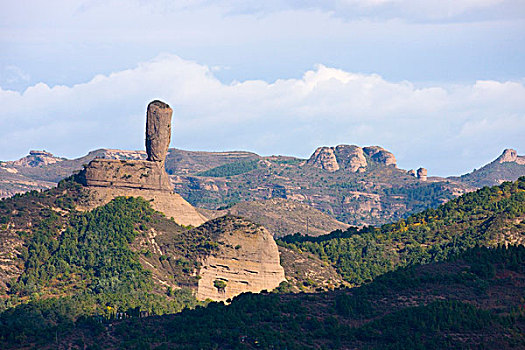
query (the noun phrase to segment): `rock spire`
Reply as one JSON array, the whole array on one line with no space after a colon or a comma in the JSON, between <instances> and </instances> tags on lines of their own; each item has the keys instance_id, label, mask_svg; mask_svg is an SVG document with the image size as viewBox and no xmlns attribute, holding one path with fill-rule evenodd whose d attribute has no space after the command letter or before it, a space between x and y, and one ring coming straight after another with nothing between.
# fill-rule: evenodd
<instances>
[{"instance_id":1,"label":"rock spire","mask_svg":"<svg viewBox=\"0 0 525 350\"><path fill-rule=\"evenodd\" d=\"M165 103L158 100L154 100L149 104L147 110L146 133L146 149L148 156L147 161L164 162L167 155L171 137L171 120L173 111L168 104Z\"/></svg>"}]
</instances>

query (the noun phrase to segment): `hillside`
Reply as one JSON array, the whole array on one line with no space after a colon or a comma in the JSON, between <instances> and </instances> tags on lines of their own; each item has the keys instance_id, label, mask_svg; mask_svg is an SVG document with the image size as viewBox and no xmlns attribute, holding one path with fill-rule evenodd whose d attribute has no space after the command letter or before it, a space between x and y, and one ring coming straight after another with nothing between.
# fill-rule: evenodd
<instances>
[{"instance_id":1,"label":"hillside","mask_svg":"<svg viewBox=\"0 0 525 350\"><path fill-rule=\"evenodd\" d=\"M511 149L506 149L496 160L478 169L476 169L470 173L462 175L459 177L451 177L451 179L463 182L469 185L477 187L490 186L497 185L505 181L514 181L525 174L525 156L519 156L515 150Z\"/></svg>"},{"instance_id":2,"label":"hillside","mask_svg":"<svg viewBox=\"0 0 525 350\"><path fill-rule=\"evenodd\" d=\"M438 205L473 188L460 182L438 178L417 177L395 166L395 158L391 153L377 146L360 148L356 146L341 145L334 148L320 147L308 161L292 157L280 156L263 157L249 152L196 152L170 149L166 159L165 167L177 192L194 206L214 210L241 202L281 198L295 201L314 208L344 223L356 225L385 223L404 217L410 213ZM145 152L101 149L91 152L86 156L71 161L49 155L43 160L39 150L18 161L1 163L0 174L10 174L0 178L0 192L4 197L29 189L46 188L80 169L96 157L110 159L145 159Z\"/></svg>"},{"instance_id":3,"label":"hillside","mask_svg":"<svg viewBox=\"0 0 525 350\"><path fill-rule=\"evenodd\" d=\"M377 146L360 148L356 146L340 145L333 149L325 147L318 149L309 160L280 156L264 157L259 160L238 161L189 175L176 175L172 176L176 192L180 194L192 204L198 207L213 209L234 205L239 202L280 198L296 201L310 206L344 223L355 225L374 225L394 221L421 210L441 204L474 188L456 181L426 176L418 178L405 170L398 169L395 164L395 159L391 153Z\"/></svg>"},{"instance_id":4,"label":"hillside","mask_svg":"<svg viewBox=\"0 0 525 350\"><path fill-rule=\"evenodd\" d=\"M434 209L429 209L391 224L386 224L380 227L367 227L360 229L352 227L345 231L336 231L328 235L316 237L306 237L299 235L289 236L281 238L278 243L293 250L308 251L333 264L348 282L358 285L386 272L402 266L440 261L463 250L479 245L494 247L500 244L525 244L525 176L514 182L506 182L501 185L490 188L486 187L464 195Z\"/></svg>"},{"instance_id":5,"label":"hillside","mask_svg":"<svg viewBox=\"0 0 525 350\"><path fill-rule=\"evenodd\" d=\"M247 305L223 309L218 305L173 317L195 317L217 323L216 317L233 312L232 319L218 324L240 330L230 333L208 326L184 332L189 338L197 332L205 335L208 330L217 329L218 338L199 337L202 341L228 345L244 336L260 343L276 341L293 346L287 339L297 339L295 331L307 334L296 346L305 347L303 341L319 344L338 340L330 331L318 324L334 325L341 335L339 341L357 347L363 344L380 347L393 341L404 343L406 336L392 340L381 335L386 326L409 320L430 319L420 330L432 343L436 327L442 329L441 338L456 344L466 340L486 343L487 339L495 341L494 346L520 342L511 331L522 326L520 319L506 317L517 308L523 297L523 248L480 250L477 245L496 247L502 243L523 244L525 237L525 177L517 181L469 193L438 207L380 227L351 228L318 237L286 236L279 241L280 260L287 282L275 283L278 292L307 291L322 294L242 297L238 300L250 300ZM262 226L234 216L218 218L197 228L182 227L151 208L149 202L139 198L118 197L105 205L86 212L75 211L76 204L86 199L85 188L69 180L52 189L41 192L34 191L0 201L0 211L2 307L2 341L9 346L31 342L54 342L45 334L60 334L60 338L80 344L76 334L85 339L96 339L97 334L104 337L100 342L115 348L140 343L134 334L144 340L144 334L122 329L116 333L99 325L123 317L172 313L201 304L197 299L201 283L211 284L219 292L239 284L256 282L266 270L272 275L280 272L260 265L260 272L239 263L244 258L248 265L258 261L272 262L276 254L257 248L259 243L272 237ZM130 320L162 329L152 341L159 344L168 340L183 344L187 341L164 329L158 318ZM253 329L233 323L250 316L261 325ZM269 320L287 320L282 338ZM372 281L371 285L349 291L333 291L340 285L363 285ZM468 249L479 249L463 256L462 261L438 262L450 259ZM362 300L358 290L375 291ZM452 328L442 328L441 322L450 327L448 319L458 319ZM419 275L430 268L431 277ZM384 274L404 266L408 268L389 274ZM473 322L463 315L473 315ZM434 265L415 267L420 263ZM262 308L254 314L253 307ZM268 253L271 258L260 258Z\"/></svg>"},{"instance_id":6,"label":"hillside","mask_svg":"<svg viewBox=\"0 0 525 350\"><path fill-rule=\"evenodd\" d=\"M443 203L463 193L485 186L497 185L504 181L514 181L525 174L524 159L513 150L505 150L498 159L471 173L446 179L426 176L426 170L421 167L421 178L417 178L417 172L397 169L394 154L377 146L363 147L342 145L335 147L319 147L308 160L284 156L263 157L251 152L234 151L230 152L204 152L170 149L166 159L166 169L177 192L195 206L213 210L231 206L243 201L261 201L281 198L298 202L318 210L342 222L353 225L378 225L404 218L411 214ZM45 151L31 151L30 155L17 161L0 163L0 197L6 197L29 190L51 187L60 180L82 169L83 165L97 157L109 159L146 159L146 152L99 149L81 158L70 160L54 156ZM279 211L278 206L271 211Z\"/></svg>"},{"instance_id":7,"label":"hillside","mask_svg":"<svg viewBox=\"0 0 525 350\"><path fill-rule=\"evenodd\" d=\"M78 299L90 305L90 314L104 313L107 298L112 299L112 307L125 310L138 306L151 312L160 313L177 310L182 304L173 304L181 294L190 298L182 305L191 306L197 302L192 295L200 291L204 269L210 269L210 259L223 259L227 256L242 268L250 271L241 281L247 290L259 291L261 283L256 281L255 275L263 276L264 272L256 270L261 266L272 272L268 258L277 259L274 267L280 269L278 247L273 243L274 251L264 253L269 241L274 241L269 232L261 226L235 216L227 216L215 219L197 228L184 227L151 208L151 203L141 198L119 197L90 211L81 212L75 209L91 199L89 190L71 180L60 182L58 187L41 192L33 191L0 201L0 293L5 302L4 306L15 306L23 302L56 296ZM310 286L302 287L312 271L318 270L322 263L310 254L290 252L285 260L292 261L307 258L313 262L296 268L292 262L285 264L284 274L295 276L289 288L297 290L310 290ZM324 285L334 287L343 281L333 268L320 277L314 278L316 287ZM231 274L236 268L230 262L221 262ZM135 288L137 293L127 294L128 288ZM270 281L271 277L265 277L263 286ZM283 276L273 284L277 288ZM234 285L232 280L227 290Z\"/></svg>"},{"instance_id":8,"label":"hillside","mask_svg":"<svg viewBox=\"0 0 525 350\"><path fill-rule=\"evenodd\" d=\"M265 227L276 237L281 237L299 232L303 232L308 235L313 236L317 236L325 234L338 229L345 229L349 226L334 219L328 215L305 204L291 200L279 198L274 198L266 200L241 202L225 209L217 210L198 209L208 218L219 217L228 214L244 217Z\"/></svg>"},{"instance_id":9,"label":"hillside","mask_svg":"<svg viewBox=\"0 0 525 350\"><path fill-rule=\"evenodd\" d=\"M523 348L525 344L525 313L523 306L525 283L525 248L521 246L495 249L475 248L445 262L407 268L389 273L362 287L315 294L244 294L234 299L231 305L213 303L204 308L184 311L180 314L115 321L105 325L99 323L80 321L68 328L60 328L54 333L32 333L28 339L38 339L40 348L47 349L61 347L74 349L89 348L119 349L124 348L136 349L153 348L187 349L202 348L227 349L237 348L252 349L260 348L315 349L323 348L368 349L453 349L473 348L496 349ZM4 348L17 347L17 334L24 334L32 325L25 324L14 329L12 324L2 330ZM29 305L18 313L5 313L0 316L0 321L20 319L32 311Z\"/></svg>"}]
</instances>

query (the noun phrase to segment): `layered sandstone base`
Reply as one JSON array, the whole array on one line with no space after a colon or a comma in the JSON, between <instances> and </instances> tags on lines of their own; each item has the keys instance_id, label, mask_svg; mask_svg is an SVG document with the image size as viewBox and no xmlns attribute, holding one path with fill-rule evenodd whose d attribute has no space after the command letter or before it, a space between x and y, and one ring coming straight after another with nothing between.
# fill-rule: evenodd
<instances>
[{"instance_id":1,"label":"layered sandstone base","mask_svg":"<svg viewBox=\"0 0 525 350\"><path fill-rule=\"evenodd\" d=\"M79 175L82 183L86 186L109 187L114 187L135 189L158 190L172 192L172 186L168 176L164 169L164 162L154 162L142 160L126 160L104 159L93 159Z\"/></svg>"},{"instance_id":2,"label":"layered sandstone base","mask_svg":"<svg viewBox=\"0 0 525 350\"><path fill-rule=\"evenodd\" d=\"M141 197L151 202L152 208L165 214L169 218L173 218L175 222L181 225L190 225L195 227L200 225L207 220L204 216L197 212L196 209L179 195L175 193L165 191L141 189L87 186L86 188L89 192L89 197L83 205L78 207L79 210L90 210L102 205L106 204L116 197L121 196Z\"/></svg>"},{"instance_id":3,"label":"layered sandstone base","mask_svg":"<svg viewBox=\"0 0 525 350\"><path fill-rule=\"evenodd\" d=\"M245 292L252 292L256 293L266 290L270 291L277 287L285 279L284 270L280 263L279 251L271 234L263 227L240 218L230 217L223 217L215 220L202 226L210 225L212 231L220 233L218 237L213 240L219 243L219 249L204 259L199 274L200 278L198 285L197 298L201 300L209 299L223 301ZM224 288L217 287L219 281L226 283Z\"/></svg>"}]
</instances>

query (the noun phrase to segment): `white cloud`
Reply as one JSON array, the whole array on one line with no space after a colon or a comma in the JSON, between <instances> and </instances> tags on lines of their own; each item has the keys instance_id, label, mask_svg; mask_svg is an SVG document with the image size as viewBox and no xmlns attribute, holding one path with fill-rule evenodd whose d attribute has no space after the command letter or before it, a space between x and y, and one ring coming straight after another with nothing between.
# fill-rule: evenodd
<instances>
[{"instance_id":1,"label":"white cloud","mask_svg":"<svg viewBox=\"0 0 525 350\"><path fill-rule=\"evenodd\" d=\"M525 132L525 88L523 82L481 81L468 85L418 87L410 82L390 82L378 75L357 74L320 65L296 79L282 79L271 82L251 80L226 84L219 81L209 67L171 55L161 55L136 67L107 75L98 75L88 82L71 86L49 86L40 82L21 93L0 89L0 159L13 159L26 154L29 149L48 149L60 155L80 156L95 148L105 147L142 150L146 104L153 99L160 98L175 107L172 146L187 149L222 150L240 149L256 151L263 154L292 154L306 157L318 146L344 143L364 145L379 144L394 152L403 168L426 166L432 174L456 174L470 170L497 156L504 148L511 147L524 151L523 136Z\"/></svg>"},{"instance_id":2,"label":"white cloud","mask_svg":"<svg viewBox=\"0 0 525 350\"><path fill-rule=\"evenodd\" d=\"M283 11L291 9L318 9L331 12L335 16L348 19L365 18L383 19L388 18L399 18L409 21L436 21L463 20L465 16L473 16L473 18L496 18L509 15L512 11L514 16L523 18L525 6L521 0L452 0L365 0L280 0L268 1L246 0L224 0L219 3L234 13L267 13Z\"/></svg>"}]
</instances>

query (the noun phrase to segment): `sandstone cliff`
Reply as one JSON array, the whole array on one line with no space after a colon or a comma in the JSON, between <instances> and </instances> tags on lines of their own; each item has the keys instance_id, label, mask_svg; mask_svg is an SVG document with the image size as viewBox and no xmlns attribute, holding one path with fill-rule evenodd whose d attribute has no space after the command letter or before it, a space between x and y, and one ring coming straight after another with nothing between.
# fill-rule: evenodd
<instances>
[{"instance_id":1,"label":"sandstone cliff","mask_svg":"<svg viewBox=\"0 0 525 350\"><path fill-rule=\"evenodd\" d=\"M187 226L190 225L195 227L200 225L208 219L198 211L190 204L179 195L173 192L140 188L99 187L95 186L87 186L86 189L89 195L76 207L80 210L91 210L97 207L108 203L113 199L120 196L124 196L141 197L149 201L151 205L154 209L163 213L167 218L171 218L178 224Z\"/></svg>"},{"instance_id":2,"label":"sandstone cliff","mask_svg":"<svg viewBox=\"0 0 525 350\"><path fill-rule=\"evenodd\" d=\"M326 170L330 172L334 172L340 169L337 159L335 155L333 147L320 147L316 149L316 150L308 160L306 164L314 167Z\"/></svg>"},{"instance_id":3,"label":"sandstone cliff","mask_svg":"<svg viewBox=\"0 0 525 350\"><path fill-rule=\"evenodd\" d=\"M203 259L199 274L200 278L198 284L197 299L227 300L243 292L259 292L263 290L272 290L285 280L284 270L280 263L279 251L273 237L264 227L241 218L230 216L226 216L208 222L195 229L201 234L212 237L213 241L217 243L217 249Z\"/></svg>"},{"instance_id":4,"label":"sandstone cliff","mask_svg":"<svg viewBox=\"0 0 525 350\"><path fill-rule=\"evenodd\" d=\"M496 160L496 162L500 163L513 162L520 165L525 165L525 156L520 156L518 155L516 150L512 149L505 149L503 153Z\"/></svg>"},{"instance_id":5,"label":"sandstone cliff","mask_svg":"<svg viewBox=\"0 0 525 350\"><path fill-rule=\"evenodd\" d=\"M422 181L427 181L428 176L428 172L426 168L419 168L417 171L417 178L421 180Z\"/></svg>"},{"instance_id":6,"label":"sandstone cliff","mask_svg":"<svg viewBox=\"0 0 525 350\"><path fill-rule=\"evenodd\" d=\"M335 147L319 147L306 162L306 165L316 167L330 172L334 172L340 169L346 169L354 173L366 171L368 164L366 156L373 162L387 166L396 166L396 159L392 153L378 146L371 146L362 148L354 145L339 145Z\"/></svg>"},{"instance_id":7,"label":"sandstone cliff","mask_svg":"<svg viewBox=\"0 0 525 350\"><path fill-rule=\"evenodd\" d=\"M493 161L478 169L475 169L470 173L462 175L459 177L450 177L449 179L459 180L460 181L476 187L491 186L500 184L505 181L515 181L520 177L525 175L525 156L518 155L517 151L513 149L505 149L500 156Z\"/></svg>"},{"instance_id":8,"label":"sandstone cliff","mask_svg":"<svg viewBox=\"0 0 525 350\"><path fill-rule=\"evenodd\" d=\"M128 155L132 160L105 159L95 158L75 178L89 190L89 197L79 208L88 210L107 203L117 196L131 196L142 197L150 201L153 208L161 212L179 224L197 226L206 221L205 217L197 212L193 207L180 196L174 193L172 185L164 167L165 158L167 154L171 135L171 121L172 109L166 104L160 101L153 101L148 105L146 127L146 152L149 158L144 161L142 152L136 152ZM116 152L109 152L110 155Z\"/></svg>"},{"instance_id":9,"label":"sandstone cliff","mask_svg":"<svg viewBox=\"0 0 525 350\"><path fill-rule=\"evenodd\" d=\"M28 156L22 158L18 160L12 162L8 162L5 164L17 167L36 167L44 165L54 164L66 160L63 158L56 157L50 153L45 151L31 150Z\"/></svg>"}]
</instances>

